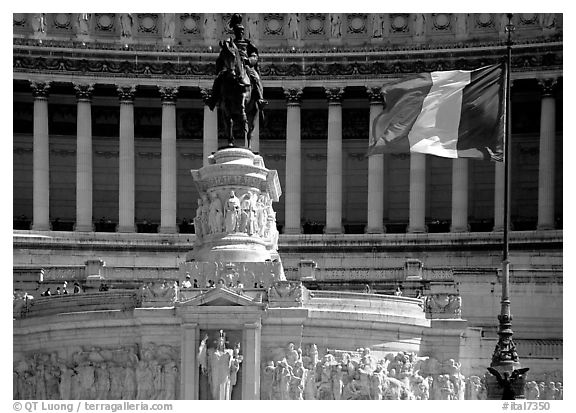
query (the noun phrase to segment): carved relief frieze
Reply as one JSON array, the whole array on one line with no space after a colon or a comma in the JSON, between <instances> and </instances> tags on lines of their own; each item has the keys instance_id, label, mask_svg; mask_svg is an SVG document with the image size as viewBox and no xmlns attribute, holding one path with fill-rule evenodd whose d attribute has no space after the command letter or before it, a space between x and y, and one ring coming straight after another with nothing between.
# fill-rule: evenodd
<instances>
[{"instance_id":1,"label":"carved relief frieze","mask_svg":"<svg viewBox=\"0 0 576 413\"><path fill-rule=\"evenodd\" d=\"M314 14L305 14L306 30L306 35L308 36L317 37L326 35L325 26L326 16L323 14Z\"/></svg>"},{"instance_id":2,"label":"carved relief frieze","mask_svg":"<svg viewBox=\"0 0 576 413\"><path fill-rule=\"evenodd\" d=\"M187 13L180 15L180 25L181 33L190 36L200 36L200 14L193 14Z\"/></svg>"},{"instance_id":3,"label":"carved relief frieze","mask_svg":"<svg viewBox=\"0 0 576 413\"><path fill-rule=\"evenodd\" d=\"M140 347L136 344L119 347L105 348L86 346L74 352L68 357L62 352L38 352L26 354L14 361L13 370L15 399L32 400L132 400L136 399L149 400L155 399L168 400L176 399L179 394L179 350L175 347L161 344L147 343Z\"/></svg>"},{"instance_id":4,"label":"carved relief frieze","mask_svg":"<svg viewBox=\"0 0 576 413\"><path fill-rule=\"evenodd\" d=\"M480 13L476 14L472 14L472 15L474 19L474 23L476 28L485 29L489 29L487 28L493 29L495 26L495 22L492 14L488 13Z\"/></svg>"},{"instance_id":5,"label":"carved relief frieze","mask_svg":"<svg viewBox=\"0 0 576 413\"><path fill-rule=\"evenodd\" d=\"M137 15L138 21L138 27L137 29L139 33L150 34L158 34L158 30L159 14L145 13Z\"/></svg>"},{"instance_id":6,"label":"carved relief frieze","mask_svg":"<svg viewBox=\"0 0 576 413\"><path fill-rule=\"evenodd\" d=\"M357 13L355 14L347 14L347 34L360 35L367 33L367 20L368 14Z\"/></svg>"},{"instance_id":7,"label":"carved relief frieze","mask_svg":"<svg viewBox=\"0 0 576 413\"><path fill-rule=\"evenodd\" d=\"M450 31L452 27L452 22L453 14L441 13L439 14L432 14L432 18L433 30L439 32L446 31Z\"/></svg>"},{"instance_id":8,"label":"carved relief frieze","mask_svg":"<svg viewBox=\"0 0 576 413\"><path fill-rule=\"evenodd\" d=\"M52 18L53 27L58 30L64 31L68 31L72 29L72 14L70 13L58 13L52 15L51 14Z\"/></svg>"},{"instance_id":9,"label":"carved relief frieze","mask_svg":"<svg viewBox=\"0 0 576 413\"><path fill-rule=\"evenodd\" d=\"M405 13L401 14L395 13L390 13L389 16L391 32L394 34L399 33L409 33L409 19L410 15Z\"/></svg>"},{"instance_id":10,"label":"carved relief frieze","mask_svg":"<svg viewBox=\"0 0 576 413\"><path fill-rule=\"evenodd\" d=\"M27 17L25 13L13 13L13 27L17 27L22 28L26 27Z\"/></svg>"},{"instance_id":11,"label":"carved relief frieze","mask_svg":"<svg viewBox=\"0 0 576 413\"><path fill-rule=\"evenodd\" d=\"M264 15L264 33L266 36L270 36L277 37L275 36L284 37L284 15L277 13L269 13Z\"/></svg>"},{"instance_id":12,"label":"carved relief frieze","mask_svg":"<svg viewBox=\"0 0 576 413\"><path fill-rule=\"evenodd\" d=\"M115 14L107 13L102 14L100 13L95 13L96 31L109 32L113 32L115 29L115 18L116 18Z\"/></svg>"}]
</instances>

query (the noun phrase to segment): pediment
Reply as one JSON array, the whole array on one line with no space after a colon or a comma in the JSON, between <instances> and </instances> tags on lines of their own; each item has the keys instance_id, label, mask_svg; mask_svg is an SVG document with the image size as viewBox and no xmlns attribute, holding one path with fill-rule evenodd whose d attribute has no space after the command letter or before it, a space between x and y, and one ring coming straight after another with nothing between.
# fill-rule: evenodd
<instances>
[{"instance_id":1,"label":"pediment","mask_svg":"<svg viewBox=\"0 0 576 413\"><path fill-rule=\"evenodd\" d=\"M257 300L257 297L253 297L245 294L240 294L224 286L217 286L217 287L209 290L189 300L180 302L178 306L218 306L222 307L239 306L251 306L262 307L261 298Z\"/></svg>"}]
</instances>

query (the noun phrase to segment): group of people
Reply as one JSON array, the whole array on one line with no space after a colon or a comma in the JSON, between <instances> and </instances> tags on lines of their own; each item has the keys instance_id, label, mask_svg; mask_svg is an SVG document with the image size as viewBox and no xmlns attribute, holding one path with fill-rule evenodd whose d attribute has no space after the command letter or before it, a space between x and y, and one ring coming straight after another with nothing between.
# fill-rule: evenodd
<instances>
[{"instance_id":1,"label":"group of people","mask_svg":"<svg viewBox=\"0 0 576 413\"><path fill-rule=\"evenodd\" d=\"M54 293L52 293L51 288L47 287L45 291L40 294L40 296L45 297L51 296L54 295L65 295L69 294L68 290L67 289L67 281L64 281L62 287L56 287L56 289ZM73 293L76 294L81 292L82 290L80 285L78 282L74 282L73 287Z\"/></svg>"}]
</instances>

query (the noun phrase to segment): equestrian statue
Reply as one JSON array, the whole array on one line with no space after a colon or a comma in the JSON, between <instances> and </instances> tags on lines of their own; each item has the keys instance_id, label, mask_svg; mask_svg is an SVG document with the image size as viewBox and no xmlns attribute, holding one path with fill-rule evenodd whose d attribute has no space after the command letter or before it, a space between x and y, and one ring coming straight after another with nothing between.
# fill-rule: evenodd
<instances>
[{"instance_id":1,"label":"equestrian statue","mask_svg":"<svg viewBox=\"0 0 576 413\"><path fill-rule=\"evenodd\" d=\"M259 74L258 63L259 56L257 47L249 40L244 38L244 27L242 23L242 14L233 14L230 20L229 25L234 34L234 39L229 38L219 42L221 48L219 56L216 61L217 76L214 82L211 96L208 101L208 106L212 111L218 104L224 119L225 130L228 140L228 146L234 146L234 124L241 125L246 148L250 149L251 136L254 129L254 122L257 115L267 103L263 98L263 88Z\"/></svg>"}]
</instances>

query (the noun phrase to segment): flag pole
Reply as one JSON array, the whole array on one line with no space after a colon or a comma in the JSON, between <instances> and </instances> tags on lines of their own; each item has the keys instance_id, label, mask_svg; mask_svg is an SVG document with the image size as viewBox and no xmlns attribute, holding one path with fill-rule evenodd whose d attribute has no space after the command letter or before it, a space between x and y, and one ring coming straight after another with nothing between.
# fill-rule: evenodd
<instances>
[{"instance_id":1,"label":"flag pole","mask_svg":"<svg viewBox=\"0 0 576 413\"><path fill-rule=\"evenodd\" d=\"M519 358L512 337L512 317L510 309L509 278L510 263L509 254L510 210L511 140L511 117L510 106L512 41L511 36L514 29L512 22L513 14L507 14L508 22L506 26L507 40L507 56L505 68L505 127L504 150L504 199L502 273L502 284L501 307L499 316L498 340L493 354L489 370L493 375L495 371L502 376L498 380L493 376L487 376L488 399L502 399L504 387L508 385L508 390L513 389L514 398L523 398L526 368L522 373L514 372L520 368ZM511 392L504 392L509 396ZM500 380L503 375L504 381Z\"/></svg>"}]
</instances>

